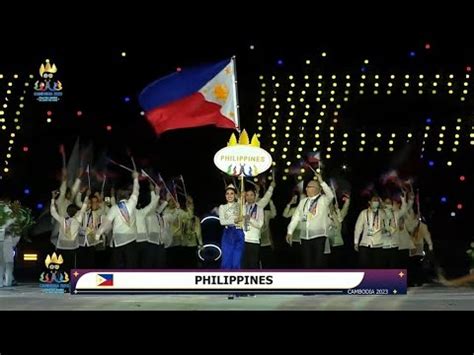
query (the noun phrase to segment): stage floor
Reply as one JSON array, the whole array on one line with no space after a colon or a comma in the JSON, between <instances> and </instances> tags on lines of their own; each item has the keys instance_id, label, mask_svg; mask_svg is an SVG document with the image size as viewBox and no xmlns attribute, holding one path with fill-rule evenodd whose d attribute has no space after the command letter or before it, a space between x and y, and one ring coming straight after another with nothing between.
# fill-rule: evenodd
<instances>
[{"instance_id":1,"label":"stage floor","mask_svg":"<svg viewBox=\"0 0 474 355\"><path fill-rule=\"evenodd\" d=\"M306 296L298 295L258 295L254 297L241 297L231 300L227 299L227 295L79 295L75 296L68 294L47 294L42 292L37 284L22 284L16 287L0 288L0 310L474 310L474 289L465 287L459 288L451 288L434 285L410 288L407 295L389 296L367 296L323 295Z\"/></svg>"}]
</instances>

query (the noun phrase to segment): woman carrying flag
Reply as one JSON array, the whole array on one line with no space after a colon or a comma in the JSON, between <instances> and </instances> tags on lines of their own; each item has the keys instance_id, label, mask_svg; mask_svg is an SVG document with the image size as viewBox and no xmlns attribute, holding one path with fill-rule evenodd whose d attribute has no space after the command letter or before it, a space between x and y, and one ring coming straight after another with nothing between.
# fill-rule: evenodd
<instances>
[{"instance_id":1,"label":"woman carrying flag","mask_svg":"<svg viewBox=\"0 0 474 355\"><path fill-rule=\"evenodd\" d=\"M222 245L222 257L221 268L226 269L240 269L242 256L244 248L244 243L245 239L242 224L243 220L241 216L240 206L237 197L237 188L231 184L226 187L225 194L227 203L219 206L219 218L221 225L225 227L222 238L221 247Z\"/></svg>"}]
</instances>

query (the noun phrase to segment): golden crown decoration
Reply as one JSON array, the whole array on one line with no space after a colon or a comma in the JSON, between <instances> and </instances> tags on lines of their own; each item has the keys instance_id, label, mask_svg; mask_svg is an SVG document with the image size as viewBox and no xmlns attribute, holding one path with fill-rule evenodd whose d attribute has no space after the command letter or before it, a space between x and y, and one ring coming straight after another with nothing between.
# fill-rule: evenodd
<instances>
[{"instance_id":1,"label":"golden crown decoration","mask_svg":"<svg viewBox=\"0 0 474 355\"><path fill-rule=\"evenodd\" d=\"M50 264L57 264L59 265L63 263L64 262L62 256L62 255L57 256L55 252L54 251L51 257L50 256L48 253L46 260L45 258L45 264L47 268L48 268Z\"/></svg>"},{"instance_id":2,"label":"golden crown decoration","mask_svg":"<svg viewBox=\"0 0 474 355\"><path fill-rule=\"evenodd\" d=\"M247 133L245 129L244 129L240 135L238 142L237 139L234 133L233 132L227 144L228 147L232 146L241 145L248 145L256 147L260 147L260 143L258 139L256 134L253 135L251 141L249 141L249 138Z\"/></svg>"},{"instance_id":3,"label":"golden crown decoration","mask_svg":"<svg viewBox=\"0 0 474 355\"><path fill-rule=\"evenodd\" d=\"M39 72L40 72L40 76L42 77L44 73L51 73L53 74L57 72L57 68L55 64L53 63L51 64L49 59L46 59L45 62L47 64L41 64Z\"/></svg>"}]
</instances>

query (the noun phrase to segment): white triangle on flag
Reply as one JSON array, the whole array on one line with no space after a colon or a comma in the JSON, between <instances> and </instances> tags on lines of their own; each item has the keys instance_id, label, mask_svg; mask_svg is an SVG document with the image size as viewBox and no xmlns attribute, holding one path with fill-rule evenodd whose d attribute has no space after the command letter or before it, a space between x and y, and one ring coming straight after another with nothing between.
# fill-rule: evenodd
<instances>
[{"instance_id":1,"label":"white triangle on flag","mask_svg":"<svg viewBox=\"0 0 474 355\"><path fill-rule=\"evenodd\" d=\"M199 91L207 101L217 104L221 106L220 111L223 116L234 122L235 126L238 127L239 123L236 86L235 77L235 69L234 60L230 60L227 66L223 69L206 84Z\"/></svg>"},{"instance_id":2,"label":"white triangle on flag","mask_svg":"<svg viewBox=\"0 0 474 355\"><path fill-rule=\"evenodd\" d=\"M96 277L96 281L98 286L102 284L105 280L106 282L106 279L100 275L97 275Z\"/></svg>"}]
</instances>

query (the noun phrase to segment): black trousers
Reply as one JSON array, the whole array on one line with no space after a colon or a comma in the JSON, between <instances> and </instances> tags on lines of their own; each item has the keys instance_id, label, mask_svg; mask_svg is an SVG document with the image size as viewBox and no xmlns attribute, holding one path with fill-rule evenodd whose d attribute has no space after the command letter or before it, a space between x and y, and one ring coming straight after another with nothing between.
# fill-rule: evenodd
<instances>
[{"instance_id":1,"label":"black trousers","mask_svg":"<svg viewBox=\"0 0 474 355\"><path fill-rule=\"evenodd\" d=\"M410 275L410 280L408 283L409 286L414 286L421 285L424 283L428 281L428 279L424 272L423 267L423 256L419 255L415 255L415 256L410 257L409 264L408 275Z\"/></svg>"},{"instance_id":2,"label":"black trousers","mask_svg":"<svg viewBox=\"0 0 474 355\"><path fill-rule=\"evenodd\" d=\"M113 267L111 259L112 259L112 254L113 248L106 247L104 248L96 248L94 260L95 262L95 268L100 269L111 268Z\"/></svg>"},{"instance_id":3,"label":"black trousers","mask_svg":"<svg viewBox=\"0 0 474 355\"><path fill-rule=\"evenodd\" d=\"M138 268L147 269L162 269L166 268L166 253L164 245L158 245L144 241L145 242L137 242L137 256Z\"/></svg>"},{"instance_id":4,"label":"black trousers","mask_svg":"<svg viewBox=\"0 0 474 355\"><path fill-rule=\"evenodd\" d=\"M151 243L147 243L148 245L147 252L150 268L155 269L165 269L166 267L166 250L164 246L165 245L158 245Z\"/></svg>"},{"instance_id":5,"label":"black trousers","mask_svg":"<svg viewBox=\"0 0 474 355\"><path fill-rule=\"evenodd\" d=\"M71 269L73 269L78 268L77 259L77 249L70 250L64 249L56 249L56 253L58 257L61 255L63 259L63 263L61 267L62 270L68 273L69 277L71 274Z\"/></svg>"},{"instance_id":6,"label":"black trousers","mask_svg":"<svg viewBox=\"0 0 474 355\"><path fill-rule=\"evenodd\" d=\"M245 242L243 259L242 268L247 269L259 269L259 257L260 245L255 243L249 243Z\"/></svg>"},{"instance_id":7,"label":"black trousers","mask_svg":"<svg viewBox=\"0 0 474 355\"><path fill-rule=\"evenodd\" d=\"M399 256L399 252L398 247L393 247L395 248L382 249L381 253L383 254L382 264L381 268L392 269L396 269L401 268L400 264L401 264Z\"/></svg>"},{"instance_id":8,"label":"black trousers","mask_svg":"<svg viewBox=\"0 0 474 355\"><path fill-rule=\"evenodd\" d=\"M275 257L273 252L273 248L270 246L266 246L262 247L261 245L260 250L260 260L261 268L264 269L271 269L276 267L275 262Z\"/></svg>"},{"instance_id":9,"label":"black trousers","mask_svg":"<svg viewBox=\"0 0 474 355\"><path fill-rule=\"evenodd\" d=\"M398 250L398 260L399 260L398 264L398 268L407 269L408 269L409 262L410 258L409 253L409 249L406 249L402 250Z\"/></svg>"},{"instance_id":10,"label":"black trousers","mask_svg":"<svg viewBox=\"0 0 474 355\"><path fill-rule=\"evenodd\" d=\"M141 269L147 269L151 268L151 263L149 254L148 249L148 245L149 243L145 241L141 241L143 242L137 242L136 244L137 260L137 267Z\"/></svg>"},{"instance_id":11,"label":"black trousers","mask_svg":"<svg viewBox=\"0 0 474 355\"><path fill-rule=\"evenodd\" d=\"M328 264L328 256L324 254L325 245L327 237L318 237L313 239L307 240L302 239L302 247L303 267L311 269L318 269L327 268Z\"/></svg>"},{"instance_id":12,"label":"black trousers","mask_svg":"<svg viewBox=\"0 0 474 355\"><path fill-rule=\"evenodd\" d=\"M196 269L197 267L198 262L197 251L197 246L183 246L182 249L182 258L183 268L186 269Z\"/></svg>"},{"instance_id":13,"label":"black trousers","mask_svg":"<svg viewBox=\"0 0 474 355\"><path fill-rule=\"evenodd\" d=\"M301 243L293 243L291 247L290 248L290 262L291 268L299 269L303 269L302 254L302 248Z\"/></svg>"},{"instance_id":14,"label":"black trousers","mask_svg":"<svg viewBox=\"0 0 474 355\"><path fill-rule=\"evenodd\" d=\"M348 268L345 264L345 260L344 256L346 251L344 246L342 244L341 246L331 247L331 253L329 256L329 266L331 269L335 269Z\"/></svg>"},{"instance_id":15,"label":"black trousers","mask_svg":"<svg viewBox=\"0 0 474 355\"><path fill-rule=\"evenodd\" d=\"M359 268L368 269L379 269L384 268L384 254L382 248L372 248L363 246L359 246Z\"/></svg>"},{"instance_id":16,"label":"black trousers","mask_svg":"<svg viewBox=\"0 0 474 355\"><path fill-rule=\"evenodd\" d=\"M138 253L137 252L137 244L134 240L133 242L127 244L123 246L117 247L113 249L112 263L114 268L121 269L132 269L137 268L138 263L137 258Z\"/></svg>"},{"instance_id":17,"label":"black trousers","mask_svg":"<svg viewBox=\"0 0 474 355\"><path fill-rule=\"evenodd\" d=\"M78 268L85 269L92 269L96 268L95 261L95 255L96 251L94 246L87 246L83 247L79 247L77 258L78 262Z\"/></svg>"},{"instance_id":18,"label":"black trousers","mask_svg":"<svg viewBox=\"0 0 474 355\"><path fill-rule=\"evenodd\" d=\"M166 249L167 256L166 260L167 264L167 267L171 269L180 269L184 268L184 260L182 246L174 246Z\"/></svg>"}]
</instances>

